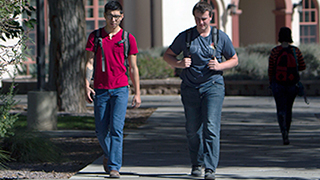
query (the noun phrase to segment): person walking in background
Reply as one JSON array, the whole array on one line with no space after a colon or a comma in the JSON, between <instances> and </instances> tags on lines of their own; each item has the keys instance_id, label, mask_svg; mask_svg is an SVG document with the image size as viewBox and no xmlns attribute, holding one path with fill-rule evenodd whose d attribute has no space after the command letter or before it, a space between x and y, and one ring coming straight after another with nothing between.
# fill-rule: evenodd
<instances>
[{"instance_id":1,"label":"person walking in background","mask_svg":"<svg viewBox=\"0 0 320 180\"><path fill-rule=\"evenodd\" d=\"M129 87L127 73L129 73L135 90L135 96L133 97L132 106L136 108L140 106L141 102L140 94L139 75L136 59L136 55L138 52L137 44L135 39L130 33L128 36L130 47L128 54L128 61L129 67L126 71L125 58L125 41L123 36L124 30L119 26L124 16L120 3L116 1L109 1L105 6L104 16L106 21L106 26L95 31L90 34L86 46L87 55L86 72L86 96L89 103L94 102L94 110L96 130L96 134L104 153L103 165L106 172L110 173L110 177L115 178L120 178L119 171L122 165L123 130L124 125L129 93ZM93 90L90 86L90 82L93 74L94 88Z\"/></svg>"},{"instance_id":2,"label":"person walking in background","mask_svg":"<svg viewBox=\"0 0 320 180\"><path fill-rule=\"evenodd\" d=\"M298 93L298 89L297 84L300 80L299 71L305 70L306 66L301 51L297 47L290 45L292 43L291 30L286 27L282 27L279 32L278 41L282 44L273 48L269 57L269 62L268 73L270 85L276 104L277 113L277 117L280 128L282 135L284 145L290 144L288 136L292 119L292 108L295 98Z\"/></svg>"},{"instance_id":3,"label":"person walking in background","mask_svg":"<svg viewBox=\"0 0 320 180\"><path fill-rule=\"evenodd\" d=\"M212 6L205 2L198 2L194 7L192 12L195 19L196 26L180 33L166 51L163 57L166 62L172 66L178 68L183 68L182 72L180 76L182 80L181 87L181 98L183 103L186 120L186 128L188 144L192 167L191 176L202 176L202 165L205 169L205 179L215 179L215 172L219 161L220 139L220 131L221 111L225 93L224 80L221 71L235 67L238 63L238 58L231 41L227 35L222 31L210 26L210 22L212 18ZM183 52L185 58L178 60L176 56ZM228 60L222 62L222 55Z\"/></svg>"}]
</instances>

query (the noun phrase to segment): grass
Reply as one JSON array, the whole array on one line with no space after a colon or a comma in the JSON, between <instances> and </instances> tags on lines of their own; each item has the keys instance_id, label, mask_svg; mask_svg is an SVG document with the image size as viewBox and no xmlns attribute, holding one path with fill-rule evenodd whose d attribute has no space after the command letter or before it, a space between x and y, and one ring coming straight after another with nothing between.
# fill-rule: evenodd
<instances>
[{"instance_id":1,"label":"grass","mask_svg":"<svg viewBox=\"0 0 320 180\"><path fill-rule=\"evenodd\" d=\"M95 128L95 124L94 117L90 117L86 116L85 117L79 116L58 116L57 128L60 130L94 130ZM18 129L25 129L27 126L27 116L22 115L18 115L19 119L16 122L14 126Z\"/></svg>"},{"instance_id":2,"label":"grass","mask_svg":"<svg viewBox=\"0 0 320 180\"><path fill-rule=\"evenodd\" d=\"M91 116L83 116L59 115L57 121L57 126L58 130L95 130L95 121L93 115ZM126 114L125 125L124 129L135 129L144 124L145 122L149 117L156 109L154 108L142 108L134 109L128 108ZM21 129L23 130L27 128L27 117L26 115L22 115L20 114L17 121L16 121L14 125L15 129Z\"/></svg>"}]
</instances>

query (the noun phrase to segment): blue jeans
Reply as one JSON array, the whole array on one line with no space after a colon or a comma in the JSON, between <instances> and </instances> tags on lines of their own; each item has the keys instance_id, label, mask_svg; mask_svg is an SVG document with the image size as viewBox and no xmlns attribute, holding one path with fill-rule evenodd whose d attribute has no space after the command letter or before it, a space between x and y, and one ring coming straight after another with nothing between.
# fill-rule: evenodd
<instances>
[{"instance_id":1,"label":"blue jeans","mask_svg":"<svg viewBox=\"0 0 320 180\"><path fill-rule=\"evenodd\" d=\"M297 86L296 85L286 86L281 85L275 82L272 82L271 85L273 95L276 103L277 113L277 117L281 133L289 132L292 119L292 109L295 98L297 96L298 90Z\"/></svg>"},{"instance_id":2,"label":"blue jeans","mask_svg":"<svg viewBox=\"0 0 320 180\"><path fill-rule=\"evenodd\" d=\"M129 93L127 86L122 88L114 89L110 90L104 89L95 89L96 95L95 94L94 107L95 122L96 130L96 134L105 156L108 160L108 166L109 170L115 170L119 171L121 167L122 163L123 134L123 130L125 121L125 117Z\"/></svg>"},{"instance_id":3,"label":"blue jeans","mask_svg":"<svg viewBox=\"0 0 320 180\"><path fill-rule=\"evenodd\" d=\"M185 115L186 119L186 130L189 150L192 166L200 166L204 165L206 169L212 169L214 172L216 169L218 164L220 151L220 131L221 113L225 92L224 83L222 77L221 80L211 82L200 88L195 88L186 86L183 82L181 85L181 94L182 102L184 106Z\"/></svg>"}]
</instances>

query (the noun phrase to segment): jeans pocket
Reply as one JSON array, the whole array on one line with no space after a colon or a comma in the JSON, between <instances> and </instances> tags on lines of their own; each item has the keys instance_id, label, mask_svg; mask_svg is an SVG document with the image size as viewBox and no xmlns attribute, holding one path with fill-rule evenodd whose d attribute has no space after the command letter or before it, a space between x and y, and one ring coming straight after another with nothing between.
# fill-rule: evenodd
<instances>
[{"instance_id":1,"label":"jeans pocket","mask_svg":"<svg viewBox=\"0 0 320 180\"><path fill-rule=\"evenodd\" d=\"M222 81L212 81L212 85L213 84L219 85L224 87L224 82Z\"/></svg>"}]
</instances>

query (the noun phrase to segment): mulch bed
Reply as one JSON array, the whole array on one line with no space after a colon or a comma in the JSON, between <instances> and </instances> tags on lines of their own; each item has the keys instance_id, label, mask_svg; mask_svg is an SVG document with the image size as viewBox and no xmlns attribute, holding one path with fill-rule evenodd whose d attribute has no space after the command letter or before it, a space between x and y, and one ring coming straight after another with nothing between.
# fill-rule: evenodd
<instances>
[{"instance_id":1,"label":"mulch bed","mask_svg":"<svg viewBox=\"0 0 320 180\"><path fill-rule=\"evenodd\" d=\"M11 162L7 163L7 170L0 170L0 179L6 179L4 180L15 179L68 179L76 173L98 158L103 154L98 141L96 137L52 137L51 140L55 144L62 150L62 154L61 154L63 161L59 163L50 162L38 163L27 163ZM155 108L141 108L137 109L128 109L126 116L126 122L125 129L133 129L137 128L146 122L148 118L155 110Z\"/></svg>"}]
</instances>

